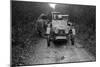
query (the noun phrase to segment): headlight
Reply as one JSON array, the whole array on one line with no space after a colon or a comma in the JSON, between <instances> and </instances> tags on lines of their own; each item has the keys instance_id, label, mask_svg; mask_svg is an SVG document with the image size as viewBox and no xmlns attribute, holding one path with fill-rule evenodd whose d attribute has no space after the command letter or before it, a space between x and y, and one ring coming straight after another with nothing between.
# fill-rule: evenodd
<instances>
[{"instance_id":1,"label":"headlight","mask_svg":"<svg viewBox=\"0 0 100 67\"><path fill-rule=\"evenodd\" d=\"M56 28L55 33L58 33L58 29L57 30Z\"/></svg>"},{"instance_id":2,"label":"headlight","mask_svg":"<svg viewBox=\"0 0 100 67\"><path fill-rule=\"evenodd\" d=\"M55 26L54 31L56 33L58 33L58 30Z\"/></svg>"},{"instance_id":3,"label":"headlight","mask_svg":"<svg viewBox=\"0 0 100 67\"><path fill-rule=\"evenodd\" d=\"M67 35L69 31L68 30L67 28L65 31L65 32Z\"/></svg>"}]
</instances>

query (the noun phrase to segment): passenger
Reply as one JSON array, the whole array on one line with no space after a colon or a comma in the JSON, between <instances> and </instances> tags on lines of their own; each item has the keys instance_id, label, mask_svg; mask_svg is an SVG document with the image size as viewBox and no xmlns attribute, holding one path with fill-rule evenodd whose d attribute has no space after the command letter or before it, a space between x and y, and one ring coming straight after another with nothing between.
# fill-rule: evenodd
<instances>
[{"instance_id":1,"label":"passenger","mask_svg":"<svg viewBox=\"0 0 100 67\"><path fill-rule=\"evenodd\" d=\"M46 28L48 23L48 18L45 14L41 14L38 19L37 22L37 30L40 36L44 36L45 32L46 32Z\"/></svg>"}]
</instances>

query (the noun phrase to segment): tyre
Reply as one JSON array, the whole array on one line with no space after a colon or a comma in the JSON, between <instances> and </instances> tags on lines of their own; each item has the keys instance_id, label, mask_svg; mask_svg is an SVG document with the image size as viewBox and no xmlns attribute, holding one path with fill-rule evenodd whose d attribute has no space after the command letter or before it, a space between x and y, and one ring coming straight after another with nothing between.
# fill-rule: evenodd
<instances>
[{"instance_id":1,"label":"tyre","mask_svg":"<svg viewBox=\"0 0 100 67\"><path fill-rule=\"evenodd\" d=\"M50 37L48 35L47 42L48 47L50 47Z\"/></svg>"},{"instance_id":2,"label":"tyre","mask_svg":"<svg viewBox=\"0 0 100 67\"><path fill-rule=\"evenodd\" d=\"M74 45L74 38L71 38L71 45Z\"/></svg>"},{"instance_id":3,"label":"tyre","mask_svg":"<svg viewBox=\"0 0 100 67\"><path fill-rule=\"evenodd\" d=\"M39 30L38 33L41 38L42 36L42 34Z\"/></svg>"}]
</instances>

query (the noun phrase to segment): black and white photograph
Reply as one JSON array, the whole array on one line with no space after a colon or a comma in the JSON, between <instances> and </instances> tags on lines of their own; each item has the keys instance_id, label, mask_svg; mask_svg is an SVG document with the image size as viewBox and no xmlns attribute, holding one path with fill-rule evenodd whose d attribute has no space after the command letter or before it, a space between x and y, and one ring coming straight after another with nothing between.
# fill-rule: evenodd
<instances>
[{"instance_id":1,"label":"black and white photograph","mask_svg":"<svg viewBox=\"0 0 100 67\"><path fill-rule=\"evenodd\" d=\"M11 40L10 38L11 44L11 56L10 58L12 67L21 66L29 66L40 65L59 64L77 63L90 62L96 62L96 6L94 5L88 5L63 3L47 2L25 1L10 0L11 10L10 8L11 15L11 19L10 26L11 32L10 30L11 36Z\"/></svg>"}]
</instances>

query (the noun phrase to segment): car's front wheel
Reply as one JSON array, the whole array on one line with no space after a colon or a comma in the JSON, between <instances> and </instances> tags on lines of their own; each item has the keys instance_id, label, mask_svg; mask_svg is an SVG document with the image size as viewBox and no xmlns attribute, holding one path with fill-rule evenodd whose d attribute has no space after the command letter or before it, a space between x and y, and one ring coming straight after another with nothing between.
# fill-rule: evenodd
<instances>
[{"instance_id":1,"label":"car's front wheel","mask_svg":"<svg viewBox=\"0 0 100 67\"><path fill-rule=\"evenodd\" d=\"M74 39L74 37L72 35L70 41L71 39L71 45L74 45L75 44Z\"/></svg>"},{"instance_id":2,"label":"car's front wheel","mask_svg":"<svg viewBox=\"0 0 100 67\"><path fill-rule=\"evenodd\" d=\"M47 44L49 48L50 46L50 36L48 36L47 39Z\"/></svg>"}]
</instances>

